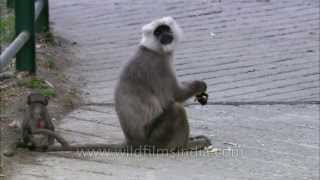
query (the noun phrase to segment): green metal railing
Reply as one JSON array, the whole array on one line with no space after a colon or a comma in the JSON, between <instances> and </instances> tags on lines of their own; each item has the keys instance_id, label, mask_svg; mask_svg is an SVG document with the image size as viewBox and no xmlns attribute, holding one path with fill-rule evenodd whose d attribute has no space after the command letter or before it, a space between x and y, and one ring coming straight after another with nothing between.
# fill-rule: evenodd
<instances>
[{"instance_id":1,"label":"green metal railing","mask_svg":"<svg viewBox=\"0 0 320 180\"><path fill-rule=\"evenodd\" d=\"M21 71L28 71L35 74L36 73L35 36L35 32L45 32L49 31L49 7L48 0L15 0L8 4L14 4L15 16L15 27L16 37L14 41L8 46L0 56L0 73L7 66L14 57L16 57L16 70Z\"/></svg>"}]
</instances>

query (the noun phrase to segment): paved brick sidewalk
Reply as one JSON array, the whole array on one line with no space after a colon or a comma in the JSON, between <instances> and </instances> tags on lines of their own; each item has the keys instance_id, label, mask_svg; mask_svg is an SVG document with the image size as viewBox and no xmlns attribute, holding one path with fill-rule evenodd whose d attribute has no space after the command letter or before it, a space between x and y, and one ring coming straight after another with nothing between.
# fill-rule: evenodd
<instances>
[{"instance_id":1,"label":"paved brick sidewalk","mask_svg":"<svg viewBox=\"0 0 320 180\"><path fill-rule=\"evenodd\" d=\"M94 102L107 102L112 101L112 93L119 66L128 59L140 38L140 27L155 18L170 15L178 20L185 32L185 38L178 50L176 56L177 73L182 80L195 78L207 80L212 101L241 101L264 100L268 101L319 100L319 9L319 2L298 0L290 1L257 1L252 0L234 1L203 0L191 1L125 1L67 1L57 0L52 3L52 15L56 31L79 43L82 73L89 82L86 91L90 93L88 97ZM217 35L212 37L210 33L214 33Z\"/></svg>"},{"instance_id":2,"label":"paved brick sidewalk","mask_svg":"<svg viewBox=\"0 0 320 180\"><path fill-rule=\"evenodd\" d=\"M264 179L269 180L306 179L315 180L319 179L319 105L303 104L307 101L319 101L319 2L298 0L285 1L253 0L199 0L195 1L179 0L152 1L114 0L55 0L50 2L51 19L55 33L69 40L77 42L74 49L79 60L70 75L84 83L84 98L91 106L83 106L68 115L58 127L59 132L70 141L75 143L96 142L120 142L124 139L112 105L112 94L120 65L130 57L140 39L140 27L155 18L170 15L176 18L185 32L185 37L177 53L175 62L178 76L181 80L202 79L209 84L210 102L227 101L250 102L255 101L264 102L273 101L282 102L295 101L297 105L249 105L233 106L211 105L203 107L192 105L187 107L193 134L205 134L209 135L215 147L223 149L224 154L191 154L183 156L173 155L152 157L135 155L129 156L105 153L95 154L53 153L47 154L29 153L25 156L19 155L15 158L24 160L15 164L16 169L12 179L185 179Z\"/></svg>"}]
</instances>

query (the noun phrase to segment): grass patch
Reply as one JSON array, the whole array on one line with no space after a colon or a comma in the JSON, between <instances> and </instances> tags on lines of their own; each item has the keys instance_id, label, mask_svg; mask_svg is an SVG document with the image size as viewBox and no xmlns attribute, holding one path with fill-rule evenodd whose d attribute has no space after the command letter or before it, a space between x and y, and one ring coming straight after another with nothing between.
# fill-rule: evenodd
<instances>
[{"instance_id":1,"label":"grass patch","mask_svg":"<svg viewBox=\"0 0 320 180\"><path fill-rule=\"evenodd\" d=\"M15 34L15 28L14 30L15 24L15 18L13 14L14 13L10 13L6 15L0 17L0 35L1 33L0 39L0 43L1 45L10 43L13 39Z\"/></svg>"},{"instance_id":2,"label":"grass patch","mask_svg":"<svg viewBox=\"0 0 320 180\"><path fill-rule=\"evenodd\" d=\"M43 96L50 97L55 97L56 95L55 90L51 88L47 88L45 89L41 89L40 92Z\"/></svg>"},{"instance_id":3,"label":"grass patch","mask_svg":"<svg viewBox=\"0 0 320 180\"><path fill-rule=\"evenodd\" d=\"M30 89L32 89L38 92L44 96L49 97L54 97L56 96L56 92L55 91L52 87L48 86L46 82L43 80L36 77L30 77L32 78L27 78L19 80L18 81L18 86L21 86L26 87Z\"/></svg>"}]
</instances>

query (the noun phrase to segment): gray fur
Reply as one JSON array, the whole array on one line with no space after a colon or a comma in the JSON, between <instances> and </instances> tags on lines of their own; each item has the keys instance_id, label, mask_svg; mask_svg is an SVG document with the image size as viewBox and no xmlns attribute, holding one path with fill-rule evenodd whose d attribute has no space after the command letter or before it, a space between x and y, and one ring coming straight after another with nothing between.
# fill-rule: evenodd
<instances>
[{"instance_id":1,"label":"gray fur","mask_svg":"<svg viewBox=\"0 0 320 180\"><path fill-rule=\"evenodd\" d=\"M54 137L50 136L47 136L39 138L39 140L34 140L37 139L32 136L32 135L34 131L38 129L37 125L38 121L42 120L43 126L42 128L50 130L54 133L54 126L47 109L48 99L42 95L37 93L33 93L28 96L28 104L29 106L25 113L24 119L22 123L22 139L25 144L31 143L33 147L34 146L43 146L52 145L54 142Z\"/></svg>"},{"instance_id":2,"label":"gray fur","mask_svg":"<svg viewBox=\"0 0 320 180\"><path fill-rule=\"evenodd\" d=\"M115 92L115 108L123 131L126 138L126 143L130 145L155 145L159 147L172 147L174 148L178 146L187 145L189 136L189 127L185 111L181 103L189 98L206 90L206 84L201 81L185 82L180 84L177 80L173 66L173 57L174 49L170 50L163 48L160 42L155 40L149 41L143 32L144 40L141 42L151 42L154 44L146 43L141 43L136 53L127 63L121 73ZM156 20L147 25L150 32L150 27L155 28L160 25L166 23L172 28L176 28L177 24L172 18L166 18L166 21ZM173 29L174 38L179 37L176 33L181 31ZM173 42L176 43L177 39Z\"/></svg>"}]
</instances>

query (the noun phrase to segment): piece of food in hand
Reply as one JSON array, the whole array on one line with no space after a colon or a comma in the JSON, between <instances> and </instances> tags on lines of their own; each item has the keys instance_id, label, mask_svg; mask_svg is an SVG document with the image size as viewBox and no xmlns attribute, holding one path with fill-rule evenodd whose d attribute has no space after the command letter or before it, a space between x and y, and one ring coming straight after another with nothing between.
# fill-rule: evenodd
<instances>
[{"instance_id":1,"label":"piece of food in hand","mask_svg":"<svg viewBox=\"0 0 320 180\"><path fill-rule=\"evenodd\" d=\"M208 101L208 94L204 92L203 93L196 95L196 99L194 100L196 100L202 105L206 105Z\"/></svg>"}]
</instances>

